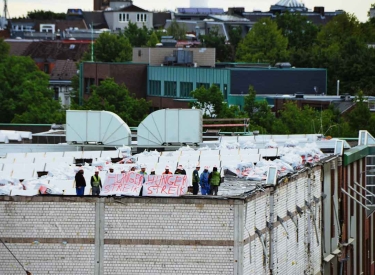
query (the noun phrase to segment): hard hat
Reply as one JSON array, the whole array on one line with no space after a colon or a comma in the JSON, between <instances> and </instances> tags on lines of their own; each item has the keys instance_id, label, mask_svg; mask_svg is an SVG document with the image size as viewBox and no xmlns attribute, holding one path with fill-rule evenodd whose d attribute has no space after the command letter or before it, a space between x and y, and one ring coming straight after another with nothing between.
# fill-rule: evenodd
<instances>
[{"instance_id":1,"label":"hard hat","mask_svg":"<svg viewBox=\"0 0 375 275\"><path fill-rule=\"evenodd\" d=\"M139 167L142 168L146 168L146 166L147 165L143 164Z\"/></svg>"},{"instance_id":2,"label":"hard hat","mask_svg":"<svg viewBox=\"0 0 375 275\"><path fill-rule=\"evenodd\" d=\"M99 173L99 170L97 169L95 169L95 173Z\"/></svg>"},{"instance_id":3,"label":"hard hat","mask_svg":"<svg viewBox=\"0 0 375 275\"><path fill-rule=\"evenodd\" d=\"M155 169L153 168L152 167L151 172L155 172Z\"/></svg>"},{"instance_id":4,"label":"hard hat","mask_svg":"<svg viewBox=\"0 0 375 275\"><path fill-rule=\"evenodd\" d=\"M169 170L169 166L168 165L164 168L167 170Z\"/></svg>"},{"instance_id":5,"label":"hard hat","mask_svg":"<svg viewBox=\"0 0 375 275\"><path fill-rule=\"evenodd\" d=\"M80 167L79 170L82 171L84 170L83 167Z\"/></svg>"},{"instance_id":6,"label":"hard hat","mask_svg":"<svg viewBox=\"0 0 375 275\"><path fill-rule=\"evenodd\" d=\"M213 168L217 168L217 165L214 165Z\"/></svg>"},{"instance_id":7,"label":"hard hat","mask_svg":"<svg viewBox=\"0 0 375 275\"><path fill-rule=\"evenodd\" d=\"M207 170L209 169L209 166L205 166L204 169Z\"/></svg>"},{"instance_id":8,"label":"hard hat","mask_svg":"<svg viewBox=\"0 0 375 275\"><path fill-rule=\"evenodd\" d=\"M200 167L200 164L198 162L196 166L197 167L201 168Z\"/></svg>"}]
</instances>

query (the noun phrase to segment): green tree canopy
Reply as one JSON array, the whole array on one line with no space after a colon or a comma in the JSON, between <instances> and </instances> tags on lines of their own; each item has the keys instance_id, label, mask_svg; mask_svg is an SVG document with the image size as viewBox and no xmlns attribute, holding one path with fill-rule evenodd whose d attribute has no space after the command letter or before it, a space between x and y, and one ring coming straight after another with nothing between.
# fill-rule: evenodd
<instances>
[{"instance_id":1,"label":"green tree canopy","mask_svg":"<svg viewBox=\"0 0 375 275\"><path fill-rule=\"evenodd\" d=\"M60 102L53 99L54 93L49 87L49 79L48 75L39 70L32 59L28 57L10 56L0 62L0 81L1 85L0 100L1 104L0 113L0 119L2 123L63 123L65 120L65 112L62 108ZM2 43L0 41L0 49Z\"/></svg>"},{"instance_id":2,"label":"green tree canopy","mask_svg":"<svg viewBox=\"0 0 375 275\"><path fill-rule=\"evenodd\" d=\"M278 28L277 23L268 18L266 19L262 19L256 23L255 23L253 27L248 33L243 40L239 45L237 51L237 60L247 62L266 62L273 64L280 62L287 61L289 55L287 49L288 43L288 39L282 35L282 31Z\"/></svg>"},{"instance_id":3,"label":"green tree canopy","mask_svg":"<svg viewBox=\"0 0 375 275\"><path fill-rule=\"evenodd\" d=\"M176 20L172 20L171 24L167 29L167 34L172 36L177 40L181 40L186 38L186 33L187 31L185 25L179 24Z\"/></svg>"},{"instance_id":4,"label":"green tree canopy","mask_svg":"<svg viewBox=\"0 0 375 275\"><path fill-rule=\"evenodd\" d=\"M123 33L120 33L120 36L125 36L129 41L132 47L141 47L146 46L148 41L149 41L152 30L148 30L146 26L144 25L140 28L138 27L136 23L132 23L131 20L128 25L124 30Z\"/></svg>"},{"instance_id":5,"label":"green tree canopy","mask_svg":"<svg viewBox=\"0 0 375 275\"><path fill-rule=\"evenodd\" d=\"M0 64L1 62L2 61L8 57L10 48L9 44L5 43L3 38L0 38Z\"/></svg>"},{"instance_id":6,"label":"green tree canopy","mask_svg":"<svg viewBox=\"0 0 375 275\"><path fill-rule=\"evenodd\" d=\"M147 42L147 46L150 47L155 47L159 42L158 36L157 36L156 32L152 32L152 33L148 41Z\"/></svg>"},{"instance_id":7,"label":"green tree canopy","mask_svg":"<svg viewBox=\"0 0 375 275\"><path fill-rule=\"evenodd\" d=\"M95 42L94 47L94 61L109 62L124 62L132 60L132 47L128 39L122 35L118 35L109 33L104 31L98 38ZM84 56L83 60L91 60L91 52L89 51Z\"/></svg>"},{"instance_id":8,"label":"green tree canopy","mask_svg":"<svg viewBox=\"0 0 375 275\"><path fill-rule=\"evenodd\" d=\"M62 20L66 19L66 13L56 13L51 11L37 10L33 10L35 11L31 11L27 12L27 17L28 19L39 20L54 20L58 19Z\"/></svg>"},{"instance_id":9,"label":"green tree canopy","mask_svg":"<svg viewBox=\"0 0 375 275\"><path fill-rule=\"evenodd\" d=\"M299 13L293 13L285 12L287 13L277 14L276 22L283 35L288 38L288 49L304 49L309 48L315 44L317 39L317 36L319 32L319 27L311 22L306 16L303 16Z\"/></svg>"},{"instance_id":10,"label":"green tree canopy","mask_svg":"<svg viewBox=\"0 0 375 275\"><path fill-rule=\"evenodd\" d=\"M150 103L144 99L137 99L132 95L129 92L125 85L115 83L113 78L108 78L101 82L100 86L93 86L93 93L88 99L84 100L82 107L75 103L71 105L71 109L94 110L104 110L113 112L120 116L129 126L136 126L149 114Z\"/></svg>"},{"instance_id":11,"label":"green tree canopy","mask_svg":"<svg viewBox=\"0 0 375 275\"><path fill-rule=\"evenodd\" d=\"M231 59L230 53L230 49L228 45L226 45L226 39L224 35L219 34L219 30L217 26L213 26L215 27L212 27L207 35L202 35L200 38L204 47L215 48L216 48L216 60L220 62L230 61Z\"/></svg>"},{"instance_id":12,"label":"green tree canopy","mask_svg":"<svg viewBox=\"0 0 375 275\"><path fill-rule=\"evenodd\" d=\"M221 117L223 109L223 104L224 98L222 93L216 85L212 85L211 87L207 89L203 86L202 86L191 92L191 95L196 101L190 103L190 107L194 107L203 111L203 116L207 118Z\"/></svg>"}]
</instances>

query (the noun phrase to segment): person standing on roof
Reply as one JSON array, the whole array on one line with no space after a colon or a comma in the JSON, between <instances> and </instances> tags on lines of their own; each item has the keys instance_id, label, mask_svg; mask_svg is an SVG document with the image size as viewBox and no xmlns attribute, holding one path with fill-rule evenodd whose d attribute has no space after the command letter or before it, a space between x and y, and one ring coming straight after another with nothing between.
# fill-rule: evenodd
<instances>
[{"instance_id":1,"label":"person standing on roof","mask_svg":"<svg viewBox=\"0 0 375 275\"><path fill-rule=\"evenodd\" d=\"M170 169L168 165L167 167L166 165L165 170L162 174L164 175L165 174L171 174L173 173L168 170Z\"/></svg>"},{"instance_id":2,"label":"person standing on roof","mask_svg":"<svg viewBox=\"0 0 375 275\"><path fill-rule=\"evenodd\" d=\"M209 168L210 167L206 166L204 167L204 171L201 173L200 178L201 194L204 195L208 195L210 192L209 178L209 174L208 170Z\"/></svg>"},{"instance_id":3,"label":"person standing on roof","mask_svg":"<svg viewBox=\"0 0 375 275\"><path fill-rule=\"evenodd\" d=\"M214 195L217 196L218 192L218 188L220 184L221 178L220 172L219 174L216 164L213 168L213 170L209 175L210 191L210 195Z\"/></svg>"},{"instance_id":4,"label":"person standing on roof","mask_svg":"<svg viewBox=\"0 0 375 275\"><path fill-rule=\"evenodd\" d=\"M143 177L142 188L141 188L139 196L142 196L143 190L143 185L145 182L145 177L147 176L147 172L145 171L146 169L146 165L142 164L140 167L141 169L138 173L142 175Z\"/></svg>"},{"instance_id":5,"label":"person standing on roof","mask_svg":"<svg viewBox=\"0 0 375 275\"><path fill-rule=\"evenodd\" d=\"M75 178L76 192L77 196L82 196L84 195L84 191L86 186L86 182L84 176L84 171L82 167L81 167L77 173L76 172Z\"/></svg>"},{"instance_id":6,"label":"person standing on roof","mask_svg":"<svg viewBox=\"0 0 375 275\"><path fill-rule=\"evenodd\" d=\"M182 165L178 165L178 166L174 174L179 174L186 175L186 171L183 167Z\"/></svg>"},{"instance_id":7,"label":"person standing on roof","mask_svg":"<svg viewBox=\"0 0 375 275\"><path fill-rule=\"evenodd\" d=\"M156 169L152 168L150 174L151 175L155 175L155 170Z\"/></svg>"},{"instance_id":8,"label":"person standing on roof","mask_svg":"<svg viewBox=\"0 0 375 275\"><path fill-rule=\"evenodd\" d=\"M102 187L101 178L99 176L99 172L100 171L96 170L94 175L91 178L92 195L95 196L96 196L100 195L100 191Z\"/></svg>"},{"instance_id":9,"label":"person standing on roof","mask_svg":"<svg viewBox=\"0 0 375 275\"><path fill-rule=\"evenodd\" d=\"M197 195L199 190L199 184L200 180L199 173L198 173L200 169L200 165L198 163L196 167L196 168L193 172L192 177L193 191L193 195Z\"/></svg>"}]
</instances>

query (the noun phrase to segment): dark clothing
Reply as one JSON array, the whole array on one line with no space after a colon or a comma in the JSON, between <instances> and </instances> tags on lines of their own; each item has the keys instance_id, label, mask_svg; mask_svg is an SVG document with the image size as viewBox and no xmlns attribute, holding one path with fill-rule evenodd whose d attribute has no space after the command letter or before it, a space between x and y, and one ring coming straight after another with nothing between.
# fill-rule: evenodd
<instances>
[{"instance_id":1,"label":"dark clothing","mask_svg":"<svg viewBox=\"0 0 375 275\"><path fill-rule=\"evenodd\" d=\"M211 184L210 195L214 195L217 196L218 194L218 187L220 186L216 185L218 186L212 185Z\"/></svg>"},{"instance_id":2,"label":"dark clothing","mask_svg":"<svg viewBox=\"0 0 375 275\"><path fill-rule=\"evenodd\" d=\"M199 174L197 169L196 168L193 172L192 177L193 191L193 195L197 195L199 191L199 180L200 182Z\"/></svg>"},{"instance_id":3,"label":"dark clothing","mask_svg":"<svg viewBox=\"0 0 375 275\"><path fill-rule=\"evenodd\" d=\"M197 182L193 182L193 195L197 195L199 191L199 183Z\"/></svg>"},{"instance_id":4,"label":"dark clothing","mask_svg":"<svg viewBox=\"0 0 375 275\"><path fill-rule=\"evenodd\" d=\"M78 172L77 172L75 176L76 187L84 187L86 186L86 182L84 177L83 174L84 173Z\"/></svg>"},{"instance_id":5,"label":"dark clothing","mask_svg":"<svg viewBox=\"0 0 375 275\"><path fill-rule=\"evenodd\" d=\"M97 196L100 195L100 187L92 187L92 194L93 196Z\"/></svg>"},{"instance_id":6,"label":"dark clothing","mask_svg":"<svg viewBox=\"0 0 375 275\"><path fill-rule=\"evenodd\" d=\"M186 175L186 173L185 169L177 169L174 174L179 174Z\"/></svg>"}]
</instances>

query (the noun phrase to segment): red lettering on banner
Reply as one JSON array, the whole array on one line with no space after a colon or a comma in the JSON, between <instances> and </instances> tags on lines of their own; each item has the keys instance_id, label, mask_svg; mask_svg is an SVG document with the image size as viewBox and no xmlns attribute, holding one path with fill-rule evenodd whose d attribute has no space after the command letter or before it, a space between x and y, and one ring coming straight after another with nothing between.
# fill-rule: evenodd
<instances>
[{"instance_id":1,"label":"red lettering on banner","mask_svg":"<svg viewBox=\"0 0 375 275\"><path fill-rule=\"evenodd\" d=\"M176 190L179 190L175 187L170 187L168 191L168 194L172 194L171 195L176 193Z\"/></svg>"}]
</instances>

